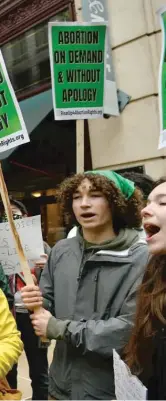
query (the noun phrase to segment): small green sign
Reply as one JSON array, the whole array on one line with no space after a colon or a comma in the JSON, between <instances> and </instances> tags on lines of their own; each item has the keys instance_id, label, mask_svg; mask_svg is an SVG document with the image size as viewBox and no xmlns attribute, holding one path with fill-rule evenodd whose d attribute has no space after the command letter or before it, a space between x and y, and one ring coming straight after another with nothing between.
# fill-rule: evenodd
<instances>
[{"instance_id":1,"label":"small green sign","mask_svg":"<svg viewBox=\"0 0 166 401\"><path fill-rule=\"evenodd\" d=\"M105 23L67 23L51 22L49 25L49 43L51 70L53 99L55 119L59 120L68 119L86 119L102 117L103 113L105 77L106 38L106 29L107 27Z\"/></svg>"},{"instance_id":2,"label":"small green sign","mask_svg":"<svg viewBox=\"0 0 166 401\"><path fill-rule=\"evenodd\" d=\"M10 82L4 61L3 57L0 51L0 152L3 152L12 148L20 145L29 141L29 137L25 125L15 94Z\"/></svg>"}]
</instances>

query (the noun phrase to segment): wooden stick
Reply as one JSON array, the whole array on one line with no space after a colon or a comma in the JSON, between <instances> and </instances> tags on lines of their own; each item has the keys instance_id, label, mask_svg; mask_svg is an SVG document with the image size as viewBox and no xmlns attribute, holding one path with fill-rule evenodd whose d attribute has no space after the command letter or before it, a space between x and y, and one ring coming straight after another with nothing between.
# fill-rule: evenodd
<instances>
[{"instance_id":1,"label":"wooden stick","mask_svg":"<svg viewBox=\"0 0 166 401\"><path fill-rule=\"evenodd\" d=\"M76 171L77 173L81 173L84 172L84 120L76 120ZM76 18L76 19L78 22L82 22L82 7L81 0L75 0Z\"/></svg>"},{"instance_id":2,"label":"wooden stick","mask_svg":"<svg viewBox=\"0 0 166 401\"><path fill-rule=\"evenodd\" d=\"M77 174L80 173L84 172L84 120L76 120L76 170Z\"/></svg>"}]
</instances>

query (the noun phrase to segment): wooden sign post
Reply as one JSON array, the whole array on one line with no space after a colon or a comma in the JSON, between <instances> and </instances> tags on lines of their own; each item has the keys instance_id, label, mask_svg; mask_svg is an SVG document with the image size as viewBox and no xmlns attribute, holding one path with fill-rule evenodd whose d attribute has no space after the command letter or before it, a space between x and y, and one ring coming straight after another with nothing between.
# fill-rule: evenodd
<instances>
[{"instance_id":1,"label":"wooden sign post","mask_svg":"<svg viewBox=\"0 0 166 401\"><path fill-rule=\"evenodd\" d=\"M84 120L76 120L76 172L79 173L83 173L84 171ZM81 0L75 0L76 18L76 19L78 22L82 22L82 7Z\"/></svg>"},{"instance_id":2,"label":"wooden sign post","mask_svg":"<svg viewBox=\"0 0 166 401\"><path fill-rule=\"evenodd\" d=\"M84 120L76 120L76 172L79 173L83 173L84 171Z\"/></svg>"}]
</instances>

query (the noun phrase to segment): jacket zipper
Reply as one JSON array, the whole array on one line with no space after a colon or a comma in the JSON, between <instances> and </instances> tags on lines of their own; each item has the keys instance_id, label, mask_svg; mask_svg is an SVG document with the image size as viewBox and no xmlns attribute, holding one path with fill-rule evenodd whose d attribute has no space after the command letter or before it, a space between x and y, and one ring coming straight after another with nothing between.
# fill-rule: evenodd
<instances>
[{"instance_id":1,"label":"jacket zipper","mask_svg":"<svg viewBox=\"0 0 166 401\"><path fill-rule=\"evenodd\" d=\"M98 281L101 268L99 268L96 275L94 280L95 282L95 287L94 302L94 307L93 311L96 312L97 312L98 295Z\"/></svg>"},{"instance_id":2,"label":"jacket zipper","mask_svg":"<svg viewBox=\"0 0 166 401\"><path fill-rule=\"evenodd\" d=\"M79 271L79 275L77 277L77 281L81 281L80 280L82 276L82 273L84 269L84 267L86 263L87 262L88 262L93 255L94 253L94 249L88 259L84 262L84 265L83 262L85 250L85 247L83 247L83 249L81 259L80 267Z\"/></svg>"},{"instance_id":3,"label":"jacket zipper","mask_svg":"<svg viewBox=\"0 0 166 401\"><path fill-rule=\"evenodd\" d=\"M83 266L82 266L84 255L85 247L83 246L81 258L81 260L79 268L79 273L77 277L77 281L79 282L80 281L83 269Z\"/></svg>"}]
</instances>

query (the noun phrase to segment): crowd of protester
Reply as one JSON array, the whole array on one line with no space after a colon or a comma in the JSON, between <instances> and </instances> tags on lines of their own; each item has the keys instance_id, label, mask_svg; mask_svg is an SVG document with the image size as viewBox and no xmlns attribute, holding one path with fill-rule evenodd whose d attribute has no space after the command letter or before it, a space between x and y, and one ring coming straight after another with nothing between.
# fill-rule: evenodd
<instances>
[{"instance_id":1,"label":"crowd of protester","mask_svg":"<svg viewBox=\"0 0 166 401\"><path fill-rule=\"evenodd\" d=\"M113 349L115 349L131 370L148 389L148 399L166 399L166 267L166 178L154 182L152 178L144 174L128 173L121 175L109 170L97 170L78 174L64 180L59 188L58 198L63 216L73 228L66 238L57 242L52 249L44 242L44 253L34 267L34 285L26 285L22 271L7 277L0 265L0 296L1 300L0 319L0 395L5 387L6 399L13 390L13 399L20 399L21 395L17 387L17 363L23 347L28 361L32 390L32 399L36 400L57 399L87 400L93 399L116 400L113 363ZM11 207L14 219L21 219L29 214L22 202L11 198ZM43 347L41 337L56 341L51 367L48 367L47 350L49 342ZM1 204L1 223L7 220L5 212ZM34 310L40 306L40 313L36 314Z\"/></svg>"}]
</instances>

